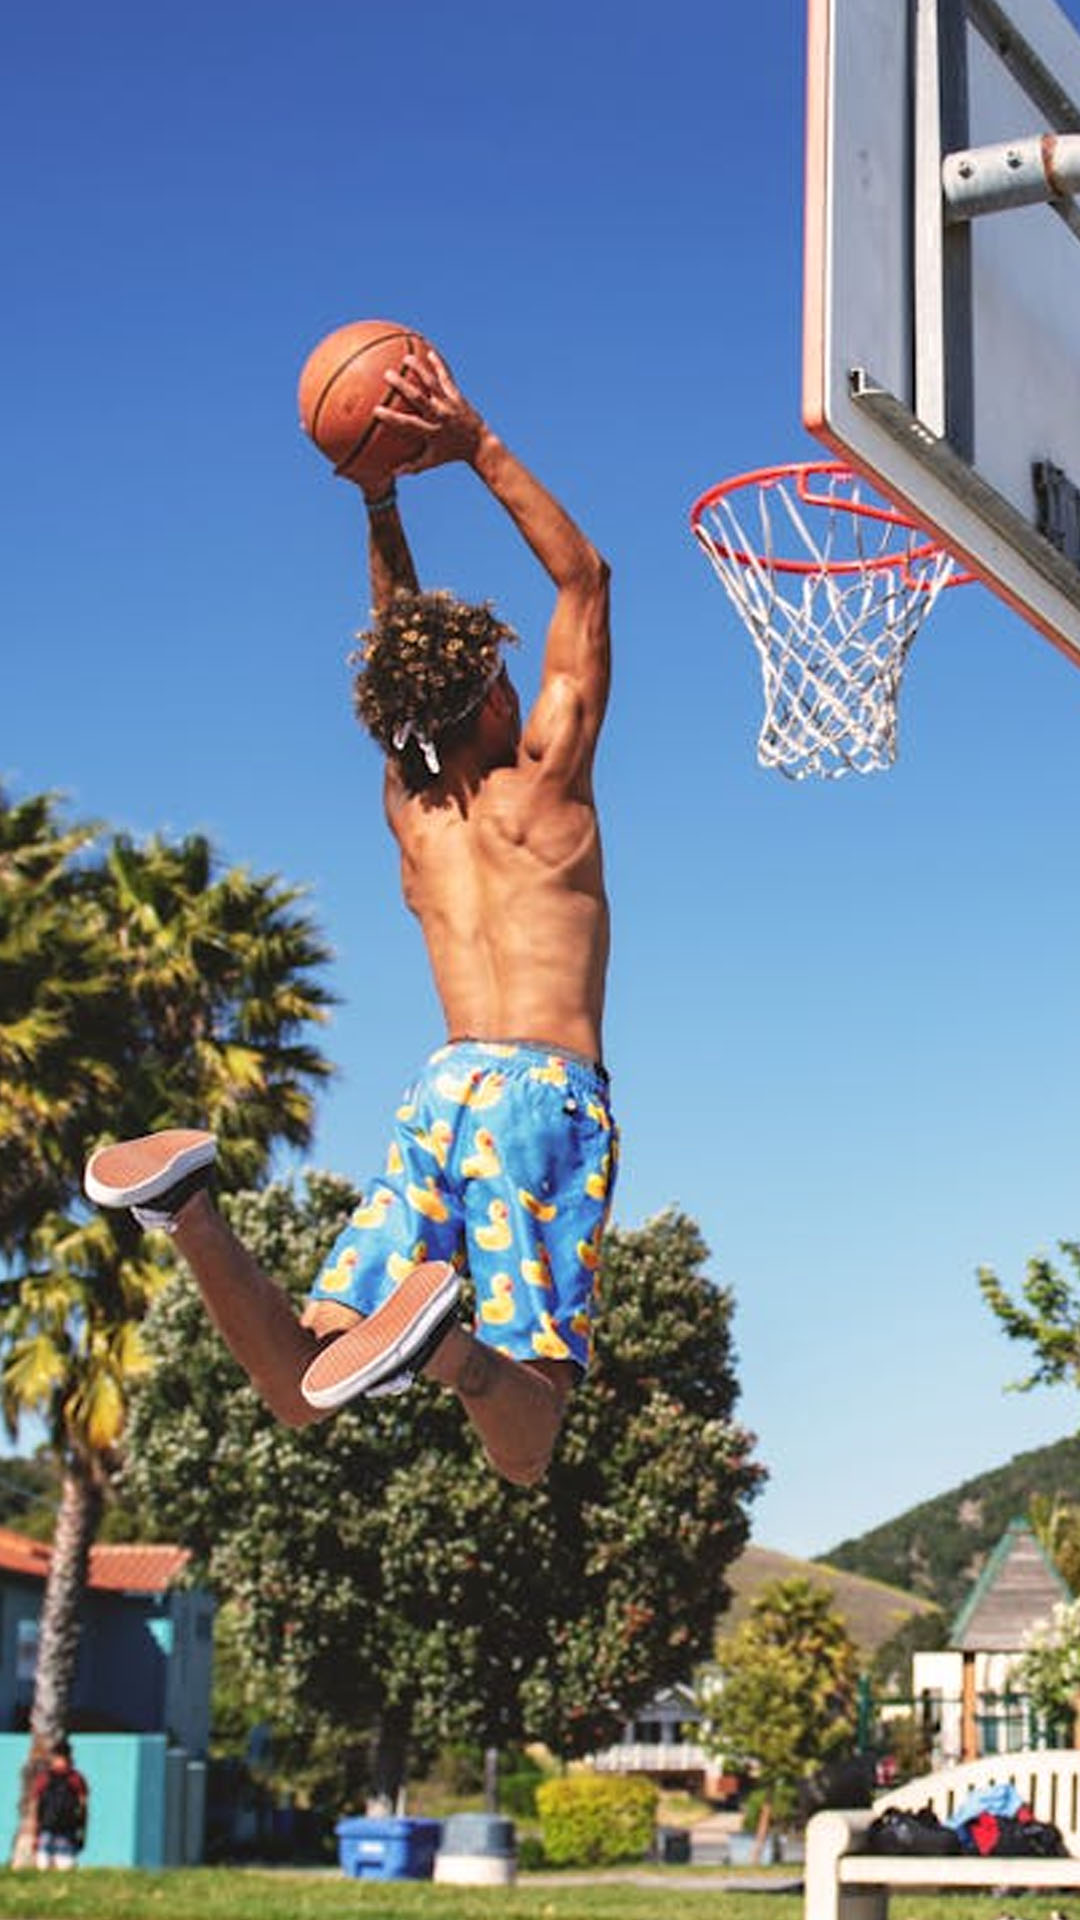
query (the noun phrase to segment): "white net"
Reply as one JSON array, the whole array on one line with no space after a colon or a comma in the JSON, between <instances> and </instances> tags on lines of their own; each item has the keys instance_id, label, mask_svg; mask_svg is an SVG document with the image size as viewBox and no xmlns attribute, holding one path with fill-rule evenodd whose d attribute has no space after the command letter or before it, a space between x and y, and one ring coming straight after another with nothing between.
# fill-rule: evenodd
<instances>
[{"instance_id":1,"label":"white net","mask_svg":"<svg viewBox=\"0 0 1080 1920\"><path fill-rule=\"evenodd\" d=\"M831 466L772 470L705 497L693 513L694 532L754 640L762 666L765 712L758 743L758 762L794 779L878 770L895 762L897 742L897 704L906 657L921 625L957 568L953 557L878 501L848 469ZM733 493L741 493L745 527L733 503ZM790 542L799 545L798 559L790 558Z\"/></svg>"}]
</instances>

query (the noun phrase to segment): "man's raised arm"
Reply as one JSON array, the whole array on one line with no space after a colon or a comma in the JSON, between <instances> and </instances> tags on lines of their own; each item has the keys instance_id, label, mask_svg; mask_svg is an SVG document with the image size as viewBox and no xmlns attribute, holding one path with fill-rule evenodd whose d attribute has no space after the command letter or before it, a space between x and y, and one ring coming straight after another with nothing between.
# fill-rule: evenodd
<instances>
[{"instance_id":1,"label":"man's raised arm","mask_svg":"<svg viewBox=\"0 0 1080 1920\"><path fill-rule=\"evenodd\" d=\"M391 482L386 492L377 498L365 496L368 518L368 558L373 612L377 614L385 609L396 591L416 592L418 588L417 574L397 507L396 486Z\"/></svg>"},{"instance_id":2,"label":"man's raised arm","mask_svg":"<svg viewBox=\"0 0 1080 1920\"><path fill-rule=\"evenodd\" d=\"M406 404L385 412L399 427L405 418L428 436L424 452L405 470L418 471L453 460L465 460L498 500L555 584L558 597L548 632L543 671L545 684L562 675L571 681L582 704L584 726L593 740L603 719L610 679L609 568L603 558L559 503L487 425L483 418L458 390L442 360L433 351L423 357L409 356L405 374L386 376Z\"/></svg>"}]
</instances>

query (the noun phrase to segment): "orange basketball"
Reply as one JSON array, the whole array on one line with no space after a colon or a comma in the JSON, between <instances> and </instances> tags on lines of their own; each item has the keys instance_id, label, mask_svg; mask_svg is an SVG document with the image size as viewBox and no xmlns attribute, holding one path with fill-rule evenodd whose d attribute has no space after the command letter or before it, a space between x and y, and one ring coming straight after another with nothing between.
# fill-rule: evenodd
<instances>
[{"instance_id":1,"label":"orange basketball","mask_svg":"<svg viewBox=\"0 0 1080 1920\"><path fill-rule=\"evenodd\" d=\"M345 324L322 339L308 357L300 375L298 397L301 426L340 474L357 483L368 493L385 489L397 465L417 456L425 443L415 429L395 427L374 417L374 408L380 404L401 408L402 400L385 382L387 370L400 371L407 354L422 352L428 345L420 333L394 322L373 320Z\"/></svg>"}]
</instances>

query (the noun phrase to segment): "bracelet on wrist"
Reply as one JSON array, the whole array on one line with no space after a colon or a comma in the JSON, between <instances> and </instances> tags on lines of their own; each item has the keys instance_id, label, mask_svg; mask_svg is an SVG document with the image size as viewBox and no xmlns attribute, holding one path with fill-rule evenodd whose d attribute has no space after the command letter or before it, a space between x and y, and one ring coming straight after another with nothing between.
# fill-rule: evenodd
<instances>
[{"instance_id":1,"label":"bracelet on wrist","mask_svg":"<svg viewBox=\"0 0 1080 1920\"><path fill-rule=\"evenodd\" d=\"M387 490L377 497L365 496L365 501L369 514L375 514L388 511L396 505L397 497L396 483L392 482Z\"/></svg>"}]
</instances>

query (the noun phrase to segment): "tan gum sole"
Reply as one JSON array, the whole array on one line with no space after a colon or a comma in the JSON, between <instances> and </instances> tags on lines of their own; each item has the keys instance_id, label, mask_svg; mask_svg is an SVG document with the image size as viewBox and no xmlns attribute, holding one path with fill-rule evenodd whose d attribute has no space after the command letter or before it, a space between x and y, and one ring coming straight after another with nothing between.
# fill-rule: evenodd
<instances>
[{"instance_id":1,"label":"tan gum sole","mask_svg":"<svg viewBox=\"0 0 1080 1920\"><path fill-rule=\"evenodd\" d=\"M88 1196L99 1205L118 1207L147 1204L199 1168L212 1163L216 1154L215 1136L203 1130L169 1129L131 1140L115 1143L98 1149L87 1163L84 1184Z\"/></svg>"},{"instance_id":2,"label":"tan gum sole","mask_svg":"<svg viewBox=\"0 0 1080 1920\"><path fill-rule=\"evenodd\" d=\"M308 1367L301 1382L301 1392L311 1406L332 1409L408 1367L411 1357L422 1349L427 1339L452 1309L460 1293L460 1280L449 1262L427 1262L415 1267L375 1312L330 1340Z\"/></svg>"}]
</instances>

